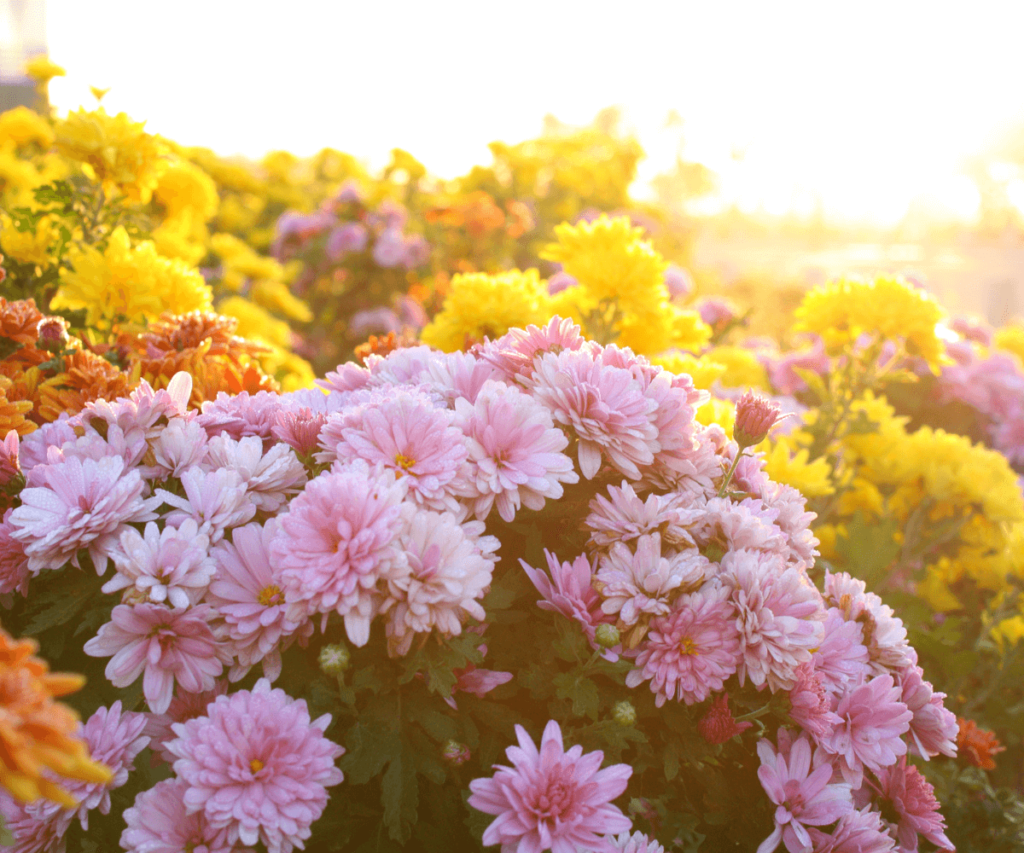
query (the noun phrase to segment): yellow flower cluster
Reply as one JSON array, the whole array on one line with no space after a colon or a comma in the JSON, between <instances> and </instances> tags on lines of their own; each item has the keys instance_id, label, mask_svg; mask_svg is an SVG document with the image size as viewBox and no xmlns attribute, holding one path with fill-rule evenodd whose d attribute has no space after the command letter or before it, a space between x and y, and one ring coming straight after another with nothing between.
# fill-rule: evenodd
<instances>
[{"instance_id":1,"label":"yellow flower cluster","mask_svg":"<svg viewBox=\"0 0 1024 853\"><path fill-rule=\"evenodd\" d=\"M57 230L51 218L46 216L40 218L33 230L25 231L18 230L8 214L2 213L0 217L0 243L4 254L19 262L33 264L44 268L50 265L52 261L50 251L58 238Z\"/></svg>"},{"instance_id":2,"label":"yellow flower cluster","mask_svg":"<svg viewBox=\"0 0 1024 853\"><path fill-rule=\"evenodd\" d=\"M822 337L829 352L835 354L852 345L864 334L876 341L884 340L903 343L909 355L922 357L936 374L944 359L944 345L936 333L936 326L943 317L942 309L931 295L898 278L879 277L872 282L842 279L812 290L797 309L795 330L814 332Z\"/></svg>"}]
</instances>

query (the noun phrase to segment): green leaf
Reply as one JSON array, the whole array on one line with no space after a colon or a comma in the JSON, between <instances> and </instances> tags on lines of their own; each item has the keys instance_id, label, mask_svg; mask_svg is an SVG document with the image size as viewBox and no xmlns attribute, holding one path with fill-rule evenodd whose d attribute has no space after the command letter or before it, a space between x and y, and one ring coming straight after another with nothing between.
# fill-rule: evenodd
<instances>
[{"instance_id":1,"label":"green leaf","mask_svg":"<svg viewBox=\"0 0 1024 853\"><path fill-rule=\"evenodd\" d=\"M409 840L417 817L418 797L418 782L414 767L399 754L391 760L382 781L382 795L381 800L384 807L384 821L390 837L401 845Z\"/></svg>"},{"instance_id":2,"label":"green leaf","mask_svg":"<svg viewBox=\"0 0 1024 853\"><path fill-rule=\"evenodd\" d=\"M20 632L22 635L35 636L53 627L66 624L89 605L92 598L98 589L98 579L80 570L64 568L60 582L51 584L32 599L29 621Z\"/></svg>"},{"instance_id":3,"label":"green leaf","mask_svg":"<svg viewBox=\"0 0 1024 853\"><path fill-rule=\"evenodd\" d=\"M665 748L664 757L664 767L665 779L670 782L678 775L680 767L680 758L678 748L678 744L674 741L669 741Z\"/></svg>"},{"instance_id":4,"label":"green leaf","mask_svg":"<svg viewBox=\"0 0 1024 853\"><path fill-rule=\"evenodd\" d=\"M553 679L556 689L556 697L572 701L572 713L577 716L585 716L593 720L597 720L600 704L599 694L596 685L588 678L570 672L559 674Z\"/></svg>"}]
</instances>

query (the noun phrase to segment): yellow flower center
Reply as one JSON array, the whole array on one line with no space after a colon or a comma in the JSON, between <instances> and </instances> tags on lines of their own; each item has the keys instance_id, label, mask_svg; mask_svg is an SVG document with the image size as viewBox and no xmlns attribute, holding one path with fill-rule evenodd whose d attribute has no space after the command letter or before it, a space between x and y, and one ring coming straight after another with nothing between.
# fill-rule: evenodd
<instances>
[{"instance_id":1,"label":"yellow flower center","mask_svg":"<svg viewBox=\"0 0 1024 853\"><path fill-rule=\"evenodd\" d=\"M258 759L252 759L249 765L252 773L258 773L264 767L264 763Z\"/></svg>"},{"instance_id":2,"label":"yellow flower center","mask_svg":"<svg viewBox=\"0 0 1024 853\"><path fill-rule=\"evenodd\" d=\"M283 603L283 593L277 585L270 585L262 589L259 593L257 599L258 603L263 606L268 606L279 605Z\"/></svg>"},{"instance_id":3,"label":"yellow flower center","mask_svg":"<svg viewBox=\"0 0 1024 853\"><path fill-rule=\"evenodd\" d=\"M697 655L698 653L696 645L692 639L688 637L684 637L680 642L680 652L685 655Z\"/></svg>"},{"instance_id":4,"label":"yellow flower center","mask_svg":"<svg viewBox=\"0 0 1024 853\"><path fill-rule=\"evenodd\" d=\"M416 460L399 453L397 453L395 457L395 462L399 469L401 469L400 474L411 469L416 464Z\"/></svg>"}]
</instances>

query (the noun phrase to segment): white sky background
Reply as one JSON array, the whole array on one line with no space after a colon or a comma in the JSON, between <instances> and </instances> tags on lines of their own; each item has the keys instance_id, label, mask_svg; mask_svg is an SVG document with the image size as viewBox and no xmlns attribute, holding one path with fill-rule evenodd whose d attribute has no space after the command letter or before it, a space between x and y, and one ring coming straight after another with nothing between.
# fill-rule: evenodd
<instances>
[{"instance_id":1,"label":"white sky background","mask_svg":"<svg viewBox=\"0 0 1024 853\"><path fill-rule=\"evenodd\" d=\"M888 224L899 220L913 199L926 198L937 210L969 218L977 204L976 193L959 171L964 157L982 150L1003 127L1024 120L1024 2L876 2L623 2L408 0L229 2L225 0L46 0L50 57L69 72L51 83L51 100L60 111L95 103L87 86L111 87L103 106L147 122L147 128L181 142L254 157L280 147L305 156L327 145L350 152L379 167L395 145L409 150L436 173L450 178L491 159L485 145L496 138L513 143L537 135L546 112L574 125L588 123L604 106L619 105L650 156L642 171L647 177L671 163L678 135L660 130L670 109L683 116L684 153L720 173L719 202L776 213L811 213L819 202L830 219Z\"/></svg>"}]
</instances>

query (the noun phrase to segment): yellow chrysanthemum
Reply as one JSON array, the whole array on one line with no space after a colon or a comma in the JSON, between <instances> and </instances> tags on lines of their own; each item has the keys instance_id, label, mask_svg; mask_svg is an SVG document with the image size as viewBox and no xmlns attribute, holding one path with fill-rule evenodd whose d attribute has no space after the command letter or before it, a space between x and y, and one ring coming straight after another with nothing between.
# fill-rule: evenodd
<instances>
[{"instance_id":1,"label":"yellow chrysanthemum","mask_svg":"<svg viewBox=\"0 0 1024 853\"><path fill-rule=\"evenodd\" d=\"M224 283L231 290L239 290L247 279L257 279L280 280L284 275L284 270L280 263L272 258L261 256L246 243L231 234L219 233L213 235L210 241L211 249L223 260L224 270Z\"/></svg>"},{"instance_id":2,"label":"yellow chrysanthemum","mask_svg":"<svg viewBox=\"0 0 1024 853\"><path fill-rule=\"evenodd\" d=\"M731 435L735 424L736 414L735 405L729 401L713 397L695 410L695 421L705 426L716 424L722 427L727 435Z\"/></svg>"},{"instance_id":3,"label":"yellow chrysanthemum","mask_svg":"<svg viewBox=\"0 0 1024 853\"><path fill-rule=\"evenodd\" d=\"M721 384L726 387L742 388L747 387L765 389L769 387L766 372L754 353L750 350L742 347L730 346L720 346L712 348L706 355L709 359L726 367L719 379Z\"/></svg>"},{"instance_id":4,"label":"yellow chrysanthemum","mask_svg":"<svg viewBox=\"0 0 1024 853\"><path fill-rule=\"evenodd\" d=\"M25 73L40 84L47 84L52 78L66 75L65 69L52 62L46 54L40 54L30 59L25 66Z\"/></svg>"},{"instance_id":5,"label":"yellow chrysanthemum","mask_svg":"<svg viewBox=\"0 0 1024 853\"><path fill-rule=\"evenodd\" d=\"M511 328L546 322L552 314L550 298L536 270L515 270L496 274L474 273L454 276L441 310L422 331L421 338L424 343L446 351L454 351L486 337L493 338L501 336Z\"/></svg>"},{"instance_id":6,"label":"yellow chrysanthemum","mask_svg":"<svg viewBox=\"0 0 1024 853\"><path fill-rule=\"evenodd\" d=\"M993 341L994 347L1014 354L1024 363L1024 326L1017 324L1012 324L996 330Z\"/></svg>"},{"instance_id":7,"label":"yellow chrysanthemum","mask_svg":"<svg viewBox=\"0 0 1024 853\"><path fill-rule=\"evenodd\" d=\"M188 210L203 222L208 222L216 213L220 202L215 181L200 168L187 160L175 158L169 164L159 179L154 192L154 198L166 208L168 218L176 218Z\"/></svg>"},{"instance_id":8,"label":"yellow chrysanthemum","mask_svg":"<svg viewBox=\"0 0 1024 853\"><path fill-rule=\"evenodd\" d=\"M796 311L796 330L814 332L822 336L829 352L838 353L865 334L892 341L903 341L909 354L922 357L935 373L944 362L944 344L936 334L936 326L943 317L942 310L934 297L899 278L880 277L871 282L841 279L810 291Z\"/></svg>"},{"instance_id":9,"label":"yellow chrysanthemum","mask_svg":"<svg viewBox=\"0 0 1024 853\"><path fill-rule=\"evenodd\" d=\"M240 296L231 296L219 301L217 309L219 313L236 318L238 322L237 333L240 337L270 344L277 347L289 349L292 341L292 332L287 323L275 318L264 309L245 298Z\"/></svg>"},{"instance_id":10,"label":"yellow chrysanthemum","mask_svg":"<svg viewBox=\"0 0 1024 853\"><path fill-rule=\"evenodd\" d=\"M0 144L10 141L18 147L34 143L43 148L47 148L54 143L54 133L48 121L34 111L24 106L19 106L0 115Z\"/></svg>"},{"instance_id":11,"label":"yellow chrysanthemum","mask_svg":"<svg viewBox=\"0 0 1024 853\"><path fill-rule=\"evenodd\" d=\"M49 266L53 259L49 253L59 238L57 229L50 217L44 216L39 219L34 231L19 231L9 216L5 213L0 215L0 252L22 263L37 265L43 267Z\"/></svg>"},{"instance_id":12,"label":"yellow chrysanthemum","mask_svg":"<svg viewBox=\"0 0 1024 853\"><path fill-rule=\"evenodd\" d=\"M306 303L292 294L284 283L280 281L261 279L253 283L250 292L250 297L255 303L284 316L290 319L305 323L313 320L313 314Z\"/></svg>"},{"instance_id":13,"label":"yellow chrysanthemum","mask_svg":"<svg viewBox=\"0 0 1024 853\"><path fill-rule=\"evenodd\" d=\"M708 355L695 356L689 353L669 352L659 354L651 359L653 363L661 366L674 373L680 373L689 375L698 389L708 389L726 372L726 366L716 361Z\"/></svg>"},{"instance_id":14,"label":"yellow chrysanthemum","mask_svg":"<svg viewBox=\"0 0 1024 853\"><path fill-rule=\"evenodd\" d=\"M199 263L207 253L208 232L204 223L191 209L186 209L175 216L166 219L149 234L160 254L165 257L180 259L193 266Z\"/></svg>"},{"instance_id":15,"label":"yellow chrysanthemum","mask_svg":"<svg viewBox=\"0 0 1024 853\"><path fill-rule=\"evenodd\" d=\"M133 323L155 318L164 312L183 314L192 311L206 311L211 309L211 293L201 274L181 261L160 257L152 241L144 241L133 248L125 228L119 227L112 234L106 251L102 253L94 247L73 248L68 255L73 269L62 274L60 287L50 304L54 309L86 310L87 326L108 329L115 323L123 320Z\"/></svg>"},{"instance_id":16,"label":"yellow chrysanthemum","mask_svg":"<svg viewBox=\"0 0 1024 853\"><path fill-rule=\"evenodd\" d=\"M124 112L112 117L100 108L92 112L82 109L72 113L56 127L56 139L58 150L67 157L85 165L98 180L125 193L133 201L147 203L168 164L166 144L144 131L144 123L133 122Z\"/></svg>"},{"instance_id":17,"label":"yellow chrysanthemum","mask_svg":"<svg viewBox=\"0 0 1024 853\"><path fill-rule=\"evenodd\" d=\"M787 436L777 436L765 450L765 468L771 479L793 487L807 497L815 497L831 495L836 491L832 482L830 465L826 459L820 458L809 461L809 451L805 448L797 449Z\"/></svg>"}]
</instances>

